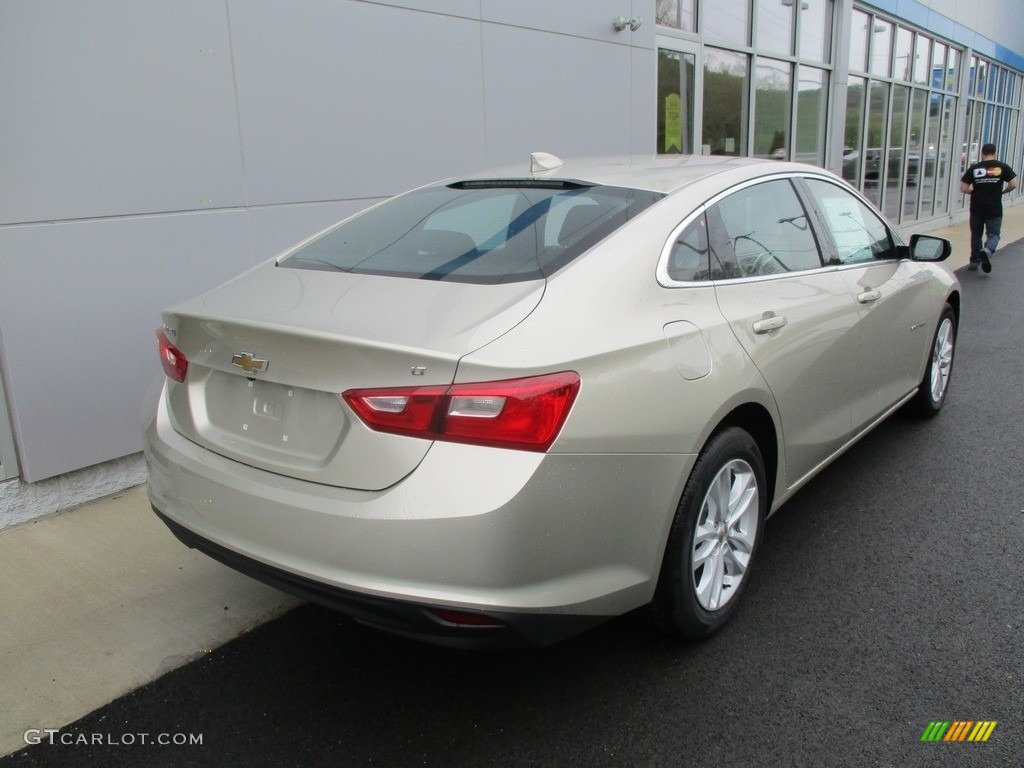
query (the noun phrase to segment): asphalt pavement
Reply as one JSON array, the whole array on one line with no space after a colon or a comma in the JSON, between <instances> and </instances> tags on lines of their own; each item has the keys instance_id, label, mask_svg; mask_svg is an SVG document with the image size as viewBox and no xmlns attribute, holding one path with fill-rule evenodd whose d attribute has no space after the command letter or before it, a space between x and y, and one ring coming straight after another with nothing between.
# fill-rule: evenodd
<instances>
[{"instance_id":1,"label":"asphalt pavement","mask_svg":"<svg viewBox=\"0 0 1024 768\"><path fill-rule=\"evenodd\" d=\"M318 607L304 605L116 700L53 734L33 734L41 742L0 760L0 766L660 766L1016 766L1024 765L1024 607L1020 571L1024 556L1024 351L1024 240L998 251L991 276L959 270L965 306L949 396L942 414L926 422L898 413L805 487L770 520L745 601L726 631L699 645L672 641L629 615L556 647L538 651L470 652L432 647L378 633ZM935 721L996 721L987 742L922 742L924 731Z\"/></svg>"}]
</instances>

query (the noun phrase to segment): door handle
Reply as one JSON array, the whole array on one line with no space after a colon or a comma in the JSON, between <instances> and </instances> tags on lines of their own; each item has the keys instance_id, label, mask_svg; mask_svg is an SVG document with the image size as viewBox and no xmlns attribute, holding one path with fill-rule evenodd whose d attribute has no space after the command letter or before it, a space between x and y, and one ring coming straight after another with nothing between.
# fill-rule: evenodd
<instances>
[{"instance_id":1,"label":"door handle","mask_svg":"<svg viewBox=\"0 0 1024 768\"><path fill-rule=\"evenodd\" d=\"M783 316L773 316L759 319L753 323L753 329L756 334L765 334L777 329L781 328L787 324L788 320Z\"/></svg>"},{"instance_id":2,"label":"door handle","mask_svg":"<svg viewBox=\"0 0 1024 768\"><path fill-rule=\"evenodd\" d=\"M864 304L870 303L876 301L881 298L881 292L878 290L868 290L857 295L858 302Z\"/></svg>"}]
</instances>

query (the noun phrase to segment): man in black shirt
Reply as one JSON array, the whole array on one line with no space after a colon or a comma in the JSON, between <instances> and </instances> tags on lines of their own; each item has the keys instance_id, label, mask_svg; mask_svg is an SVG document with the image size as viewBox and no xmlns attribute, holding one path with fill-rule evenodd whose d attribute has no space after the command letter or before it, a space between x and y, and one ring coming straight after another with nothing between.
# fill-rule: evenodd
<instances>
[{"instance_id":1,"label":"man in black shirt","mask_svg":"<svg viewBox=\"0 0 1024 768\"><path fill-rule=\"evenodd\" d=\"M1000 237L1002 217L1003 213L1001 199L1002 195L1016 189L1018 185L1017 175L1009 165L996 160L996 146L990 142L981 147L982 159L968 168L961 179L960 190L971 197L970 206L971 256L968 268L975 272L980 264L983 272L988 273L992 270L990 257L997 247Z\"/></svg>"}]
</instances>

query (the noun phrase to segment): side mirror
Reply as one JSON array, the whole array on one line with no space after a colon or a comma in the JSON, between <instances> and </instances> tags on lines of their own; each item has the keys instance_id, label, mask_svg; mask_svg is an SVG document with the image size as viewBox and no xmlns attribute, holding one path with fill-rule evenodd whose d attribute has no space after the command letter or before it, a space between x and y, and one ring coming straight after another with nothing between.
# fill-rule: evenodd
<instances>
[{"instance_id":1,"label":"side mirror","mask_svg":"<svg viewBox=\"0 0 1024 768\"><path fill-rule=\"evenodd\" d=\"M940 262L946 259L952 252L952 245L949 240L933 236L914 234L910 240L910 258L915 261L926 262Z\"/></svg>"}]
</instances>

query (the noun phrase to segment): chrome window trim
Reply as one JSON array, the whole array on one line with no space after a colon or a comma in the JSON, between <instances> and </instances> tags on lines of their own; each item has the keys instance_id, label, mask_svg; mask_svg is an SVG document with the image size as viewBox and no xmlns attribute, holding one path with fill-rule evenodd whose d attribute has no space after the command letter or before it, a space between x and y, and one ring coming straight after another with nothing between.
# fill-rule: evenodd
<instances>
[{"instance_id":1,"label":"chrome window trim","mask_svg":"<svg viewBox=\"0 0 1024 768\"><path fill-rule=\"evenodd\" d=\"M771 275L758 275L735 278L699 281L678 281L669 276L668 263L672 250L680 234L699 216L726 197L754 185L776 180L800 178L827 182L847 191L877 214L874 205L846 182L827 175L806 171L792 171L772 174L745 181L718 193L701 204L683 219L672 231L661 252L656 271L657 283L664 288L681 288L714 285L728 285L775 280L803 275L848 270L873 265L899 261L898 257L846 264L825 264L820 267ZM879 215L897 246L904 244L896 231L883 215Z\"/></svg>"}]
</instances>

